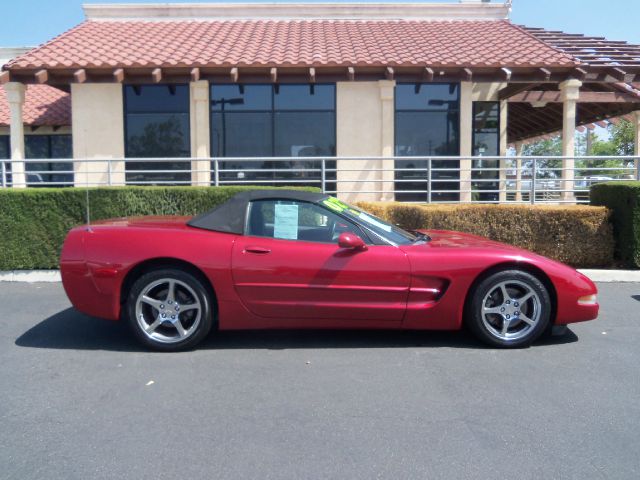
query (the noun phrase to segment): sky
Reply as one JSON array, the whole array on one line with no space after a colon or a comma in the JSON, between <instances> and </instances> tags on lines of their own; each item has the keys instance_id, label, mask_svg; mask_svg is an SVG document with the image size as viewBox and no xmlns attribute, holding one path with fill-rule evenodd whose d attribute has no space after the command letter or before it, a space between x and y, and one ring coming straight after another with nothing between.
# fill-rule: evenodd
<instances>
[{"instance_id":1,"label":"sky","mask_svg":"<svg viewBox=\"0 0 640 480\"><path fill-rule=\"evenodd\" d=\"M636 4L640 4L640 0L513 0L513 10L511 18L514 23L574 33L603 36L611 40L625 40L632 43L640 44L640 10ZM0 46L35 46L48 40L79 23L83 20L81 5L85 3L151 3L147 0L0 0ZM197 0L172 0L178 3L198 3ZM457 0L439 0L440 2L457 3ZM407 0L401 1L388 0L392 3L407 3ZM337 3L344 3L337 0L332 0ZM358 0L351 0L345 3L350 3Z\"/></svg>"}]
</instances>

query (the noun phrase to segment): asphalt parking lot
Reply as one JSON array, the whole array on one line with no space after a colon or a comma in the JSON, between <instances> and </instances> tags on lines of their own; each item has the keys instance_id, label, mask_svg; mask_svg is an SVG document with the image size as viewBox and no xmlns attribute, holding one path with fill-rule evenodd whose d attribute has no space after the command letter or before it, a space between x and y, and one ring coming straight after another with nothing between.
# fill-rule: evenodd
<instances>
[{"instance_id":1,"label":"asphalt parking lot","mask_svg":"<svg viewBox=\"0 0 640 480\"><path fill-rule=\"evenodd\" d=\"M399 478L636 479L640 473L640 284L599 284L602 313L598 321L575 325L568 334L525 350L506 351L483 348L465 333L427 332L226 332L211 338L198 351L176 354L142 352L123 325L86 317L72 310L59 284L0 284L0 478L23 479L154 478L261 479L272 478L337 478L344 479Z\"/></svg>"}]
</instances>

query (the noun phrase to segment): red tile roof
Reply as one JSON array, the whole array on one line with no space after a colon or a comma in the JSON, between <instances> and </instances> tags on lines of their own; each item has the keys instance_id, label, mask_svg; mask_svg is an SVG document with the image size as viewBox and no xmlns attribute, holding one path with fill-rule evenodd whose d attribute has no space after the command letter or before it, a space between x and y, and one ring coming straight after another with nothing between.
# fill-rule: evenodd
<instances>
[{"instance_id":1,"label":"red tile roof","mask_svg":"<svg viewBox=\"0 0 640 480\"><path fill-rule=\"evenodd\" d=\"M508 21L429 21L407 20L390 21L300 20L260 20L186 21L86 21L42 46L27 53L10 62L8 68L12 70L47 68L182 67L283 66L408 66L457 67L569 67L577 63L574 58L555 49Z\"/></svg>"},{"instance_id":2,"label":"red tile roof","mask_svg":"<svg viewBox=\"0 0 640 480\"><path fill-rule=\"evenodd\" d=\"M56 88L45 85L28 85L25 95L25 103L23 109L23 121L25 125L34 126L71 126L71 102L70 95ZM0 87L0 126L8 126L10 123L10 112L4 88Z\"/></svg>"}]
</instances>

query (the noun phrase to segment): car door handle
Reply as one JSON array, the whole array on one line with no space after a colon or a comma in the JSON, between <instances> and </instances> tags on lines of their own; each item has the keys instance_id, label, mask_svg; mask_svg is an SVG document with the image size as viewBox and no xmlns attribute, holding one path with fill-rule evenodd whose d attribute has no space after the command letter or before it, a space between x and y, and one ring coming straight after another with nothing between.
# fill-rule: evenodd
<instances>
[{"instance_id":1,"label":"car door handle","mask_svg":"<svg viewBox=\"0 0 640 480\"><path fill-rule=\"evenodd\" d=\"M249 246L245 247L245 252L253 253L258 254L269 254L271 251L271 249L265 247L255 246Z\"/></svg>"}]
</instances>

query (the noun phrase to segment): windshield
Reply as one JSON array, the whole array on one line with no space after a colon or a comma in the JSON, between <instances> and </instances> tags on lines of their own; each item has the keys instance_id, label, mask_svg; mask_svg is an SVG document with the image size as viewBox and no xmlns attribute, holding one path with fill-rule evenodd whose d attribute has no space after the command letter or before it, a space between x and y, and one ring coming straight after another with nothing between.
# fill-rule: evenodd
<instances>
[{"instance_id":1,"label":"windshield","mask_svg":"<svg viewBox=\"0 0 640 480\"><path fill-rule=\"evenodd\" d=\"M333 197L329 197L320 202L326 207L341 214L347 218L354 221L359 224L364 226L379 236L397 245L407 245L427 238L425 235L412 233L377 217L358 208L347 204Z\"/></svg>"}]
</instances>

